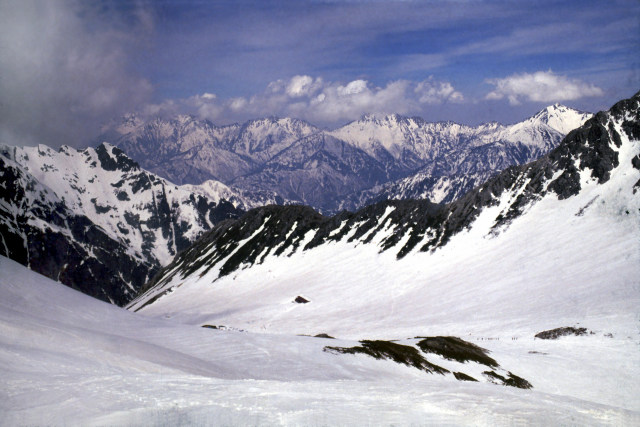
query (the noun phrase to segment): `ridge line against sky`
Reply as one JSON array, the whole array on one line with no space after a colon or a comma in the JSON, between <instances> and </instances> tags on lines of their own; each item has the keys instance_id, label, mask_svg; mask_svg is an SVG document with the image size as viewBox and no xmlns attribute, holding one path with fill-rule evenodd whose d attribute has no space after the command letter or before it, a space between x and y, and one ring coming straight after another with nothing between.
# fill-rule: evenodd
<instances>
[{"instance_id":1,"label":"ridge line against sky","mask_svg":"<svg viewBox=\"0 0 640 427\"><path fill-rule=\"evenodd\" d=\"M514 123L557 101L584 111L600 111L640 90L640 2L632 0L594 1L567 1L543 0L538 2L462 0L440 1L317 1L149 1L1 0L0 9L0 142L15 145L89 145L104 123L134 110L144 116L189 114L221 125L271 115L296 117L320 126L337 127L368 113L394 113L422 117L429 121L450 120L471 125L491 121Z\"/></svg>"}]
</instances>

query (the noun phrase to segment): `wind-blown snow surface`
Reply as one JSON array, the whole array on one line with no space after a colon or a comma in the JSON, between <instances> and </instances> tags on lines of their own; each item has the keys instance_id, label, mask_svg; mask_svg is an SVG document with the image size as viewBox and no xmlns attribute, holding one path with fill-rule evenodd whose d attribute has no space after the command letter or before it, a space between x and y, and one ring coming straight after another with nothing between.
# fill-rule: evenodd
<instances>
[{"instance_id":1,"label":"wind-blown snow surface","mask_svg":"<svg viewBox=\"0 0 640 427\"><path fill-rule=\"evenodd\" d=\"M352 346L353 342L299 336L260 334L230 330L213 330L182 324L173 319L147 317L95 300L39 275L10 260L0 256L0 416L3 425L319 425L387 425L392 424L473 425L554 424L589 425L631 425L640 423L638 335L624 316L589 316L584 325L594 328L594 335L549 341L533 340L532 332L561 320L541 317L514 325L510 311L497 308L492 321L475 318L464 338L492 350L492 356L506 368L526 378L535 386L531 391L485 383L458 382L450 375L438 375L362 355L336 355L322 350L325 345ZM435 322L412 328L417 333L455 330L448 322ZM453 365L470 367L429 355L430 360L454 370ZM310 308L315 304L296 305L286 302L294 310ZM393 333L394 327L372 332L381 335ZM439 304L455 310L446 297ZM349 317L355 322L359 316L355 309ZM477 341L490 336L503 340ZM612 339L603 335L607 330L614 333ZM519 340L511 340L512 333L518 332ZM635 299L637 292L626 296Z\"/></svg>"}]
</instances>

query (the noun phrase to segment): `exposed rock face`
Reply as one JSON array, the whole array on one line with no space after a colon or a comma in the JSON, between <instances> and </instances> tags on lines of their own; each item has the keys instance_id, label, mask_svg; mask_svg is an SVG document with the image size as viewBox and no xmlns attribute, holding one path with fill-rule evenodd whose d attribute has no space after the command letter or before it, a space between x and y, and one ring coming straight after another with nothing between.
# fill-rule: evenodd
<instances>
[{"instance_id":1,"label":"exposed rock face","mask_svg":"<svg viewBox=\"0 0 640 427\"><path fill-rule=\"evenodd\" d=\"M66 146L57 151L43 145L36 147L18 147L0 146L0 254L18 261L36 271L95 297L121 305L129 301L140 287L179 252L185 249L204 232L222 220L238 217L246 209L264 202L275 202L276 198L252 199L219 183L210 181L200 186L179 187L142 169L119 149L103 143L94 149L75 150Z\"/></svg>"},{"instance_id":2,"label":"exposed rock face","mask_svg":"<svg viewBox=\"0 0 640 427\"><path fill-rule=\"evenodd\" d=\"M486 379L492 383L525 389L531 389L532 385L526 380L504 369L493 359L487 356L488 350L482 348L456 337L428 337L415 344L425 354L437 354L449 360L464 364L468 363L489 366L494 370L482 372ZM335 354L364 354L379 360L388 360L424 371L431 374L437 373L442 375L451 374L449 370L428 361L412 344L399 344L393 341L373 340L362 340L359 346L351 347L342 347L326 346L323 351ZM479 381L462 372L453 372L454 377L460 381ZM502 371L503 375L499 374L496 370Z\"/></svg>"},{"instance_id":3,"label":"exposed rock face","mask_svg":"<svg viewBox=\"0 0 640 427\"><path fill-rule=\"evenodd\" d=\"M572 335L577 336L587 335L588 332L586 328L566 327L558 328L541 332L536 334L535 338L550 340L554 340L559 338L559 337Z\"/></svg>"}]
</instances>

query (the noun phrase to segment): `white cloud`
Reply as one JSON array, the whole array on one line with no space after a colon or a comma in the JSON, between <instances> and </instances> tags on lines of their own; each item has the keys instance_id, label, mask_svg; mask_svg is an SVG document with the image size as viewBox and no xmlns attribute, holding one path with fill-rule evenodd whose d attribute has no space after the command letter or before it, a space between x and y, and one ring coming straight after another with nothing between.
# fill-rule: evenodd
<instances>
[{"instance_id":1,"label":"white cloud","mask_svg":"<svg viewBox=\"0 0 640 427\"><path fill-rule=\"evenodd\" d=\"M441 105L447 103L459 103L464 101L463 95L448 82L438 81L431 77L421 82L402 80L393 81L380 88L365 79L358 79L348 82L331 82L305 75L299 75L287 80L279 80L269 83L265 91L246 98L242 97L225 99L206 93L175 101L169 101L146 109L147 113L170 115L180 112L196 115L200 118L207 119L217 122L242 121L251 118L275 115L301 118L317 124L339 124L356 119L366 113L381 114L420 114L424 105Z\"/></svg>"},{"instance_id":2,"label":"white cloud","mask_svg":"<svg viewBox=\"0 0 640 427\"><path fill-rule=\"evenodd\" d=\"M321 87L323 82L321 78L316 78L315 81L312 77L305 75L301 76L299 75L293 77L289 82L286 87L286 93L291 97L296 97L309 96L314 94Z\"/></svg>"},{"instance_id":3,"label":"white cloud","mask_svg":"<svg viewBox=\"0 0 640 427\"><path fill-rule=\"evenodd\" d=\"M241 111L245 108L247 104L247 100L245 98L239 97L237 98L232 98L229 103L229 108L233 111Z\"/></svg>"},{"instance_id":4,"label":"white cloud","mask_svg":"<svg viewBox=\"0 0 640 427\"><path fill-rule=\"evenodd\" d=\"M429 104L437 104L446 101L456 103L464 102L464 98L461 92L455 90L449 82L435 82L432 78L421 82L416 86L415 91L419 98L419 102Z\"/></svg>"},{"instance_id":5,"label":"white cloud","mask_svg":"<svg viewBox=\"0 0 640 427\"><path fill-rule=\"evenodd\" d=\"M342 96L346 96L358 94L363 92L367 90L367 81L363 80L356 80L349 83L345 86L338 86L337 91L338 95Z\"/></svg>"},{"instance_id":6,"label":"white cloud","mask_svg":"<svg viewBox=\"0 0 640 427\"><path fill-rule=\"evenodd\" d=\"M524 100L535 102L553 102L573 100L594 96L600 96L604 94L603 90L595 85L586 83L576 79L571 79L565 76L554 74L551 70L532 73L515 74L501 79L491 79L486 81L496 88L485 96L487 100L496 100L507 98L510 104L517 105Z\"/></svg>"}]
</instances>

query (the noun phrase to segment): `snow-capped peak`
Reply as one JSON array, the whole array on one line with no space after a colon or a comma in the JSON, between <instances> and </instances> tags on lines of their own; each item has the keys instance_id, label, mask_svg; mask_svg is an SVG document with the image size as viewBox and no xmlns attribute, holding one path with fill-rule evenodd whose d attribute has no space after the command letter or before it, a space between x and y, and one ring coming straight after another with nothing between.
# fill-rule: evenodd
<instances>
[{"instance_id":1,"label":"snow-capped peak","mask_svg":"<svg viewBox=\"0 0 640 427\"><path fill-rule=\"evenodd\" d=\"M555 130L564 135L568 134L570 131L582 125L587 120L592 117L592 114L574 109L570 107L556 103L545 108L533 116L528 120L542 122Z\"/></svg>"}]
</instances>

